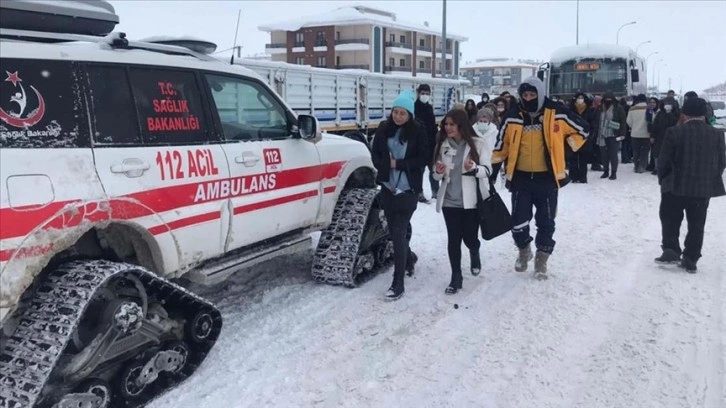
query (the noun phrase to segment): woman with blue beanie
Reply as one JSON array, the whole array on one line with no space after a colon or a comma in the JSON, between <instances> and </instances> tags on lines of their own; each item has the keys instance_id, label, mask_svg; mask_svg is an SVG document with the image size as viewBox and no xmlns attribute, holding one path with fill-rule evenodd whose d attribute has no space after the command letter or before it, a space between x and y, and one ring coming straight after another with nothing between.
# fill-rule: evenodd
<instances>
[{"instance_id":1,"label":"woman with blue beanie","mask_svg":"<svg viewBox=\"0 0 726 408\"><path fill-rule=\"evenodd\" d=\"M404 293L404 277L410 255L409 242L410 238L407 234L412 216L417 207L418 195L422 191L423 169L431 160L427 153L429 149L426 142L426 133L424 127L414 119L414 108L415 96L412 91L404 91L394 99L390 116L378 126L372 144L372 161L377 170L376 182L382 186L379 199L385 215L393 243L394 273L393 282L386 295L387 300L398 300Z\"/></svg>"}]
</instances>

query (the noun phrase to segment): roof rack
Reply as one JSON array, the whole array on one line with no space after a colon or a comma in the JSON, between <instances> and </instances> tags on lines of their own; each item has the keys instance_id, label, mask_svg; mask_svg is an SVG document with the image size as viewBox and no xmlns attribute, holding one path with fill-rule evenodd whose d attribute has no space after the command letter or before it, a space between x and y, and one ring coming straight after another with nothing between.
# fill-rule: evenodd
<instances>
[{"instance_id":1,"label":"roof rack","mask_svg":"<svg viewBox=\"0 0 726 408\"><path fill-rule=\"evenodd\" d=\"M114 32L104 36L97 36L78 34L58 33L10 29L0 28L0 38L12 39L24 41L45 42L51 43L66 42L80 42L99 43L106 44L112 48L125 49L137 49L168 54L177 55L191 56L204 61L220 61L210 56L203 54L182 46L170 45L138 41L130 41L126 39L126 34L121 32Z\"/></svg>"}]
</instances>

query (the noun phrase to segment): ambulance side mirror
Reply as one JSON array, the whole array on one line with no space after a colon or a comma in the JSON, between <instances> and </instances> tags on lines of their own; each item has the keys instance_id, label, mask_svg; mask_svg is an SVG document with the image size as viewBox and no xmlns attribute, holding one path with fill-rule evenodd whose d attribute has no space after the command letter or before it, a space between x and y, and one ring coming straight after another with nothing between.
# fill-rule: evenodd
<instances>
[{"instance_id":1,"label":"ambulance side mirror","mask_svg":"<svg viewBox=\"0 0 726 408\"><path fill-rule=\"evenodd\" d=\"M310 140L315 141L320 139L322 135L320 127L317 118L311 115L300 114L297 118L297 122L298 133L301 139L306 140Z\"/></svg>"}]
</instances>

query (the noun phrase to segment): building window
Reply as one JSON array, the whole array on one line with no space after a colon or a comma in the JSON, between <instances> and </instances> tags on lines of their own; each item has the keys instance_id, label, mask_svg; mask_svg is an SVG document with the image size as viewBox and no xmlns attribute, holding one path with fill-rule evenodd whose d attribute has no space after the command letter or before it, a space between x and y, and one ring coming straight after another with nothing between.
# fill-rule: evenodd
<instances>
[{"instance_id":1,"label":"building window","mask_svg":"<svg viewBox=\"0 0 726 408\"><path fill-rule=\"evenodd\" d=\"M389 65L392 67L396 66L395 65L395 58L389 58Z\"/></svg>"},{"instance_id":2,"label":"building window","mask_svg":"<svg viewBox=\"0 0 726 408\"><path fill-rule=\"evenodd\" d=\"M336 66L340 66L340 56L336 56Z\"/></svg>"},{"instance_id":3,"label":"building window","mask_svg":"<svg viewBox=\"0 0 726 408\"><path fill-rule=\"evenodd\" d=\"M340 32L336 32L336 40L340 40Z\"/></svg>"},{"instance_id":4,"label":"building window","mask_svg":"<svg viewBox=\"0 0 726 408\"><path fill-rule=\"evenodd\" d=\"M295 41L296 43L300 43L304 42L304 34L301 32L299 32L295 34Z\"/></svg>"},{"instance_id":5,"label":"building window","mask_svg":"<svg viewBox=\"0 0 726 408\"><path fill-rule=\"evenodd\" d=\"M419 39L419 46L423 47L424 45L425 47L425 41L422 37L422 39Z\"/></svg>"},{"instance_id":6,"label":"building window","mask_svg":"<svg viewBox=\"0 0 726 408\"><path fill-rule=\"evenodd\" d=\"M419 69L423 69L425 68L425 64L424 61L419 61Z\"/></svg>"},{"instance_id":7,"label":"building window","mask_svg":"<svg viewBox=\"0 0 726 408\"><path fill-rule=\"evenodd\" d=\"M400 43L402 44L406 44L406 39L405 35L401 35L400 38Z\"/></svg>"},{"instance_id":8,"label":"building window","mask_svg":"<svg viewBox=\"0 0 726 408\"><path fill-rule=\"evenodd\" d=\"M316 34L316 41L315 46L326 46L327 44L325 33L326 32L320 31L319 30Z\"/></svg>"},{"instance_id":9,"label":"building window","mask_svg":"<svg viewBox=\"0 0 726 408\"><path fill-rule=\"evenodd\" d=\"M389 41L391 42L395 42L395 34L390 34L389 37Z\"/></svg>"},{"instance_id":10,"label":"building window","mask_svg":"<svg viewBox=\"0 0 726 408\"><path fill-rule=\"evenodd\" d=\"M406 66L406 62L405 59L401 59L399 60L400 64L401 67L405 67Z\"/></svg>"},{"instance_id":11,"label":"building window","mask_svg":"<svg viewBox=\"0 0 726 408\"><path fill-rule=\"evenodd\" d=\"M320 56L318 57L317 58L317 66L320 67L326 67L327 65L325 56Z\"/></svg>"},{"instance_id":12,"label":"building window","mask_svg":"<svg viewBox=\"0 0 726 408\"><path fill-rule=\"evenodd\" d=\"M305 64L304 57L296 57L295 63L298 65L303 65Z\"/></svg>"}]
</instances>

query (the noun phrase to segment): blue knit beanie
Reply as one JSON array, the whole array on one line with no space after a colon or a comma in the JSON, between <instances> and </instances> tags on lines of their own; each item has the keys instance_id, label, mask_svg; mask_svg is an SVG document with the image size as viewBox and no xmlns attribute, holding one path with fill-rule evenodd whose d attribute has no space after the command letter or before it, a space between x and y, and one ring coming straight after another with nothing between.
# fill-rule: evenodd
<instances>
[{"instance_id":1,"label":"blue knit beanie","mask_svg":"<svg viewBox=\"0 0 726 408\"><path fill-rule=\"evenodd\" d=\"M407 110L412 117L414 117L414 111L415 95L412 90L404 90L394 99L392 105L392 109L398 107L402 108Z\"/></svg>"}]
</instances>

